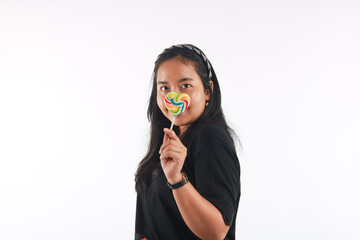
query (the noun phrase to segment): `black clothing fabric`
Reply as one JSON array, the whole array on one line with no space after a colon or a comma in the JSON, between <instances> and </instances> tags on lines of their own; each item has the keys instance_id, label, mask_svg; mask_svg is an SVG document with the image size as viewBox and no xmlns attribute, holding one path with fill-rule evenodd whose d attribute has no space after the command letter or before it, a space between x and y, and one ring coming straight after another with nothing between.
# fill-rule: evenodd
<instances>
[{"instance_id":1,"label":"black clothing fabric","mask_svg":"<svg viewBox=\"0 0 360 240\"><path fill-rule=\"evenodd\" d=\"M226 224L231 227L230 228L225 240L234 240L237 211L240 198L240 164L230 135L224 126L214 123L201 125L194 137L187 146L187 154L182 171L187 174L189 181L200 194L217 208L221 213ZM162 171L159 175L153 178L148 189L137 194L135 233L135 240L164 240L168 239L175 240L185 240L199 239L187 226L183 219L177 206L171 189L168 188L166 177Z\"/></svg>"}]
</instances>

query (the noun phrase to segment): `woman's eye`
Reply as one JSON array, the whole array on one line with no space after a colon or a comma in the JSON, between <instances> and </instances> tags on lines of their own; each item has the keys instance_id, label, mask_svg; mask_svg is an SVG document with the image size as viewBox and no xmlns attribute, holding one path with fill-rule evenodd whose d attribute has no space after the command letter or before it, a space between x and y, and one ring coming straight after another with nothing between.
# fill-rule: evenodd
<instances>
[{"instance_id":1,"label":"woman's eye","mask_svg":"<svg viewBox=\"0 0 360 240\"><path fill-rule=\"evenodd\" d=\"M160 87L160 91L161 90L165 91L168 90L168 87L164 86Z\"/></svg>"},{"instance_id":2,"label":"woman's eye","mask_svg":"<svg viewBox=\"0 0 360 240\"><path fill-rule=\"evenodd\" d=\"M190 84L184 84L183 83L182 88L189 88L190 86Z\"/></svg>"}]
</instances>

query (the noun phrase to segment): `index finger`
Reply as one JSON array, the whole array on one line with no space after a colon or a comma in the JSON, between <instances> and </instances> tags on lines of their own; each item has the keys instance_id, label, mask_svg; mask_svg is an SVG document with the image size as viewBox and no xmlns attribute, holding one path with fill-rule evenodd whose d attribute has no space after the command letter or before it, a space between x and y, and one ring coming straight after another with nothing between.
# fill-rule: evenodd
<instances>
[{"instance_id":1,"label":"index finger","mask_svg":"<svg viewBox=\"0 0 360 240\"><path fill-rule=\"evenodd\" d=\"M164 130L165 134L169 137L168 138L174 139L172 140L180 141L178 137L174 131L170 129L166 128L164 128Z\"/></svg>"},{"instance_id":2,"label":"index finger","mask_svg":"<svg viewBox=\"0 0 360 240\"><path fill-rule=\"evenodd\" d=\"M164 133L163 144L169 139L169 137L167 133Z\"/></svg>"}]
</instances>

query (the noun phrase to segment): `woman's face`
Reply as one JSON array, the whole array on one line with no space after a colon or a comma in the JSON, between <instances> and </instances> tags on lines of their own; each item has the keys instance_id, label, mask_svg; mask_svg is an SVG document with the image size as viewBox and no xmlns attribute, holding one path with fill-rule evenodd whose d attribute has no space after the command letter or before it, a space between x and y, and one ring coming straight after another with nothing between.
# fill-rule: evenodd
<instances>
[{"instance_id":1,"label":"woman's face","mask_svg":"<svg viewBox=\"0 0 360 240\"><path fill-rule=\"evenodd\" d=\"M206 101L210 99L210 95L209 90L205 91L201 78L197 73L191 61L186 64L178 59L175 58L167 60L160 64L157 73L157 103L163 114L171 121L173 120L173 115L169 112L164 103L165 96L170 92L181 93L187 93L190 97L190 105L188 109L176 117L174 124L180 127L180 131L182 132L200 117L204 110Z\"/></svg>"}]
</instances>

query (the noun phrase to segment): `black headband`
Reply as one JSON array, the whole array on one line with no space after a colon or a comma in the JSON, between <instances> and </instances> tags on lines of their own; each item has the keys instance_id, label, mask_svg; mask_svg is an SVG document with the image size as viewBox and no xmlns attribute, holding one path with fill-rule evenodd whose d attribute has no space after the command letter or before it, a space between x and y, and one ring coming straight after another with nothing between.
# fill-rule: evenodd
<instances>
[{"instance_id":1,"label":"black headband","mask_svg":"<svg viewBox=\"0 0 360 240\"><path fill-rule=\"evenodd\" d=\"M179 45L174 45L164 50L159 56L165 52L173 48L186 48L190 50L195 52L196 53L202 58L205 63L208 70L208 76L210 80L212 77L212 73L211 69L212 69L210 62L207 58L205 54L198 48L191 44L177 44Z\"/></svg>"}]
</instances>

